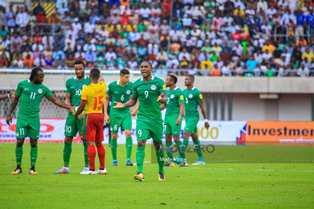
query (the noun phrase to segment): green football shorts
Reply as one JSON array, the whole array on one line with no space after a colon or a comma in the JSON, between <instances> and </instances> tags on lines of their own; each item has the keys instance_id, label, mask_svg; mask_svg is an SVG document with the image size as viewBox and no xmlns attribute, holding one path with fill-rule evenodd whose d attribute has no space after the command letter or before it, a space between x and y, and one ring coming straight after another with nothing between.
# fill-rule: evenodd
<instances>
[{"instance_id":1,"label":"green football shorts","mask_svg":"<svg viewBox=\"0 0 314 209\"><path fill-rule=\"evenodd\" d=\"M166 116L164 120L164 132L165 134L180 135L181 132L181 128L182 120L181 118L181 123L180 125L176 125L176 121L178 117L168 117Z\"/></svg>"},{"instance_id":2,"label":"green football shorts","mask_svg":"<svg viewBox=\"0 0 314 209\"><path fill-rule=\"evenodd\" d=\"M163 127L162 123L148 123L138 120L137 119L136 126L136 132L137 140L143 140L152 138L153 140L161 143L162 142L163 132Z\"/></svg>"},{"instance_id":3,"label":"green football shorts","mask_svg":"<svg viewBox=\"0 0 314 209\"><path fill-rule=\"evenodd\" d=\"M16 137L17 139L24 138L28 136L33 139L39 139L40 127L40 121L39 117L28 117L20 115L19 115L17 119L16 128Z\"/></svg>"},{"instance_id":4,"label":"green football shorts","mask_svg":"<svg viewBox=\"0 0 314 209\"><path fill-rule=\"evenodd\" d=\"M121 126L123 130L132 130L132 119L130 114L129 114L125 117L118 117L114 115L110 115L110 125L109 123L110 131L113 133L117 133L119 129L120 125Z\"/></svg>"},{"instance_id":5,"label":"green football shorts","mask_svg":"<svg viewBox=\"0 0 314 209\"><path fill-rule=\"evenodd\" d=\"M199 121L199 117L187 117L186 119L185 117L186 123L184 130L184 131L189 132L192 134L196 132L197 132L197 125Z\"/></svg>"},{"instance_id":6,"label":"green football shorts","mask_svg":"<svg viewBox=\"0 0 314 209\"><path fill-rule=\"evenodd\" d=\"M83 123L83 119L79 120L75 119L73 115L69 114L68 114L65 125L65 136L71 137L75 137L77 134L78 131L79 133L80 137L82 134Z\"/></svg>"}]
</instances>

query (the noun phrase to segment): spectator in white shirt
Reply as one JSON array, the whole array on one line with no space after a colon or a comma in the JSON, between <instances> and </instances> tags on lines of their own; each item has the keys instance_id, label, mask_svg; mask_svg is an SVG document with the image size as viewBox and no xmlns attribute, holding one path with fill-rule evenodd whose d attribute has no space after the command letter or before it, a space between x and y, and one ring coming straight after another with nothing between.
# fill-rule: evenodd
<instances>
[{"instance_id":1,"label":"spectator in white shirt","mask_svg":"<svg viewBox=\"0 0 314 209\"><path fill-rule=\"evenodd\" d=\"M151 14L151 10L149 8L148 9L146 4L145 3L142 8L140 10L140 14L144 20L145 19L148 20L148 19Z\"/></svg>"},{"instance_id":2,"label":"spectator in white shirt","mask_svg":"<svg viewBox=\"0 0 314 209\"><path fill-rule=\"evenodd\" d=\"M182 35L182 32L177 30L177 28L174 28L174 30L171 30L169 35L171 39L172 42L176 42L179 41Z\"/></svg>"},{"instance_id":3,"label":"spectator in white shirt","mask_svg":"<svg viewBox=\"0 0 314 209\"><path fill-rule=\"evenodd\" d=\"M296 24L296 19L294 15L289 8L288 11L282 15L280 23L281 25L285 25L290 24L290 20L291 21L295 24Z\"/></svg>"},{"instance_id":4,"label":"spectator in white shirt","mask_svg":"<svg viewBox=\"0 0 314 209\"><path fill-rule=\"evenodd\" d=\"M85 33L93 33L93 31L95 27L94 23L93 25L92 23L92 19L89 19L89 22L86 22L84 25L84 29Z\"/></svg>"},{"instance_id":5,"label":"spectator in white shirt","mask_svg":"<svg viewBox=\"0 0 314 209\"><path fill-rule=\"evenodd\" d=\"M75 19L74 17L74 22L71 24L73 28L73 30L77 32L81 30L82 30L82 25L79 21L79 19L77 16Z\"/></svg>"},{"instance_id":6,"label":"spectator in white shirt","mask_svg":"<svg viewBox=\"0 0 314 209\"><path fill-rule=\"evenodd\" d=\"M301 67L298 69L297 74L299 77L309 77L309 69L304 66L306 65L302 64L301 63Z\"/></svg>"},{"instance_id":7,"label":"spectator in white shirt","mask_svg":"<svg viewBox=\"0 0 314 209\"><path fill-rule=\"evenodd\" d=\"M60 7L58 10L57 10L61 17L63 17L65 13L65 12L69 12L69 8L65 6L65 3L62 3L61 9Z\"/></svg>"},{"instance_id":8,"label":"spectator in white shirt","mask_svg":"<svg viewBox=\"0 0 314 209\"><path fill-rule=\"evenodd\" d=\"M260 12L261 10L266 11L268 9L268 5L266 1L264 0L259 0L259 2L257 4L257 12Z\"/></svg>"},{"instance_id":9,"label":"spectator in white shirt","mask_svg":"<svg viewBox=\"0 0 314 209\"><path fill-rule=\"evenodd\" d=\"M112 48L109 48L109 51L105 53L105 59L106 61L115 60L117 59L117 56L115 52L114 53Z\"/></svg>"},{"instance_id":10,"label":"spectator in white shirt","mask_svg":"<svg viewBox=\"0 0 314 209\"><path fill-rule=\"evenodd\" d=\"M272 26L268 23L269 22L265 20L264 25L261 26L262 31L263 30L265 30L266 33L271 33L272 31Z\"/></svg>"},{"instance_id":11,"label":"spectator in white shirt","mask_svg":"<svg viewBox=\"0 0 314 209\"><path fill-rule=\"evenodd\" d=\"M16 25L17 25L22 28L26 27L28 25L29 21L29 17L28 13L24 10L20 12L16 15Z\"/></svg>"},{"instance_id":12,"label":"spectator in white shirt","mask_svg":"<svg viewBox=\"0 0 314 209\"><path fill-rule=\"evenodd\" d=\"M269 9L267 9L265 13L268 18L272 18L274 14L278 13L276 12L278 11L274 8L273 4Z\"/></svg>"},{"instance_id":13,"label":"spectator in white shirt","mask_svg":"<svg viewBox=\"0 0 314 209\"><path fill-rule=\"evenodd\" d=\"M83 46L83 51L86 52L90 50L88 49L92 49L92 51L96 51L96 47L95 44L91 43L91 41L87 41L89 42L87 43Z\"/></svg>"},{"instance_id":14,"label":"spectator in white shirt","mask_svg":"<svg viewBox=\"0 0 314 209\"><path fill-rule=\"evenodd\" d=\"M231 71L229 65L228 67L228 62L224 62L223 67L221 69L222 75L223 77L230 76L231 76Z\"/></svg>"},{"instance_id":15,"label":"spectator in white shirt","mask_svg":"<svg viewBox=\"0 0 314 209\"><path fill-rule=\"evenodd\" d=\"M180 52L179 57L179 61L182 61L183 56L184 57L188 60L189 60L190 56L190 54L188 53L186 48L183 48L182 52Z\"/></svg>"},{"instance_id":16,"label":"spectator in white shirt","mask_svg":"<svg viewBox=\"0 0 314 209\"><path fill-rule=\"evenodd\" d=\"M273 57L272 54L270 54L268 49L266 49L264 53L262 55L263 59L267 60L265 61L271 61L269 60Z\"/></svg>"},{"instance_id":17,"label":"spectator in white shirt","mask_svg":"<svg viewBox=\"0 0 314 209\"><path fill-rule=\"evenodd\" d=\"M132 70L137 69L138 68L138 64L135 60L135 57L132 57L130 61L129 60L127 64L129 69Z\"/></svg>"}]
</instances>

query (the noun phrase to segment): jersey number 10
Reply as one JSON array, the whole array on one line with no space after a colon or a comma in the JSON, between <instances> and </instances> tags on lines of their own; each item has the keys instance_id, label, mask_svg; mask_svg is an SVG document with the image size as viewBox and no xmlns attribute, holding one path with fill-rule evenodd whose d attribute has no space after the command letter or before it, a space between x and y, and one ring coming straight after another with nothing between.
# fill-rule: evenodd
<instances>
[{"instance_id":1,"label":"jersey number 10","mask_svg":"<svg viewBox=\"0 0 314 209\"><path fill-rule=\"evenodd\" d=\"M102 101L103 97L103 94L102 96L94 97L94 105L93 110L101 110L103 105L103 99Z\"/></svg>"}]
</instances>

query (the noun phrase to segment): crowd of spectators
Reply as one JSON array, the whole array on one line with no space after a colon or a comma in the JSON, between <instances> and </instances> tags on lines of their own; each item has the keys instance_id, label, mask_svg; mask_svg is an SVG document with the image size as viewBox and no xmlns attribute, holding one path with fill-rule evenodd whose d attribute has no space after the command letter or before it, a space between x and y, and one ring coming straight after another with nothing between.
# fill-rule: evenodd
<instances>
[{"instance_id":1,"label":"crowd of spectators","mask_svg":"<svg viewBox=\"0 0 314 209\"><path fill-rule=\"evenodd\" d=\"M84 60L88 67L98 67L102 69L115 70L125 68L138 71L141 61L147 60L151 61L155 70L158 75L166 75L170 72L178 73L178 69L186 69L179 74L189 74L209 76L295 76L306 77L314 75L314 22L313 1L307 0L169 0L86 0L56 0L55 5L56 11L48 17L40 2L31 10L27 6L19 7L10 5L8 10L0 6L0 34L1 38L0 53L0 67L9 68L39 67L65 69L72 68L75 60L80 59Z\"/></svg>"}]
</instances>

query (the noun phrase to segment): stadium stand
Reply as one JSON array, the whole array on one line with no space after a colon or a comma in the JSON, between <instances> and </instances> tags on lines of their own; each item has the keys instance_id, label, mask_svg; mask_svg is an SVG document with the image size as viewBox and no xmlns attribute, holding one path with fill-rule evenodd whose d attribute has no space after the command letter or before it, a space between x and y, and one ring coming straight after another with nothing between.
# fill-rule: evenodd
<instances>
[{"instance_id":1,"label":"stadium stand","mask_svg":"<svg viewBox=\"0 0 314 209\"><path fill-rule=\"evenodd\" d=\"M0 68L30 68L35 66L64 70L73 67L74 60L79 59L84 60L89 68L96 66L102 69L117 70L126 67L130 69L138 69L141 61L150 59L158 75L166 75L170 72L183 74L190 74L206 76L260 76L277 77L290 76L308 77L314 75L314 17L312 0L205 0L98 0L81 1L71 0L32 2L31 8L10 5L8 9L0 6L0 34L1 38L0 53Z\"/></svg>"}]
</instances>

